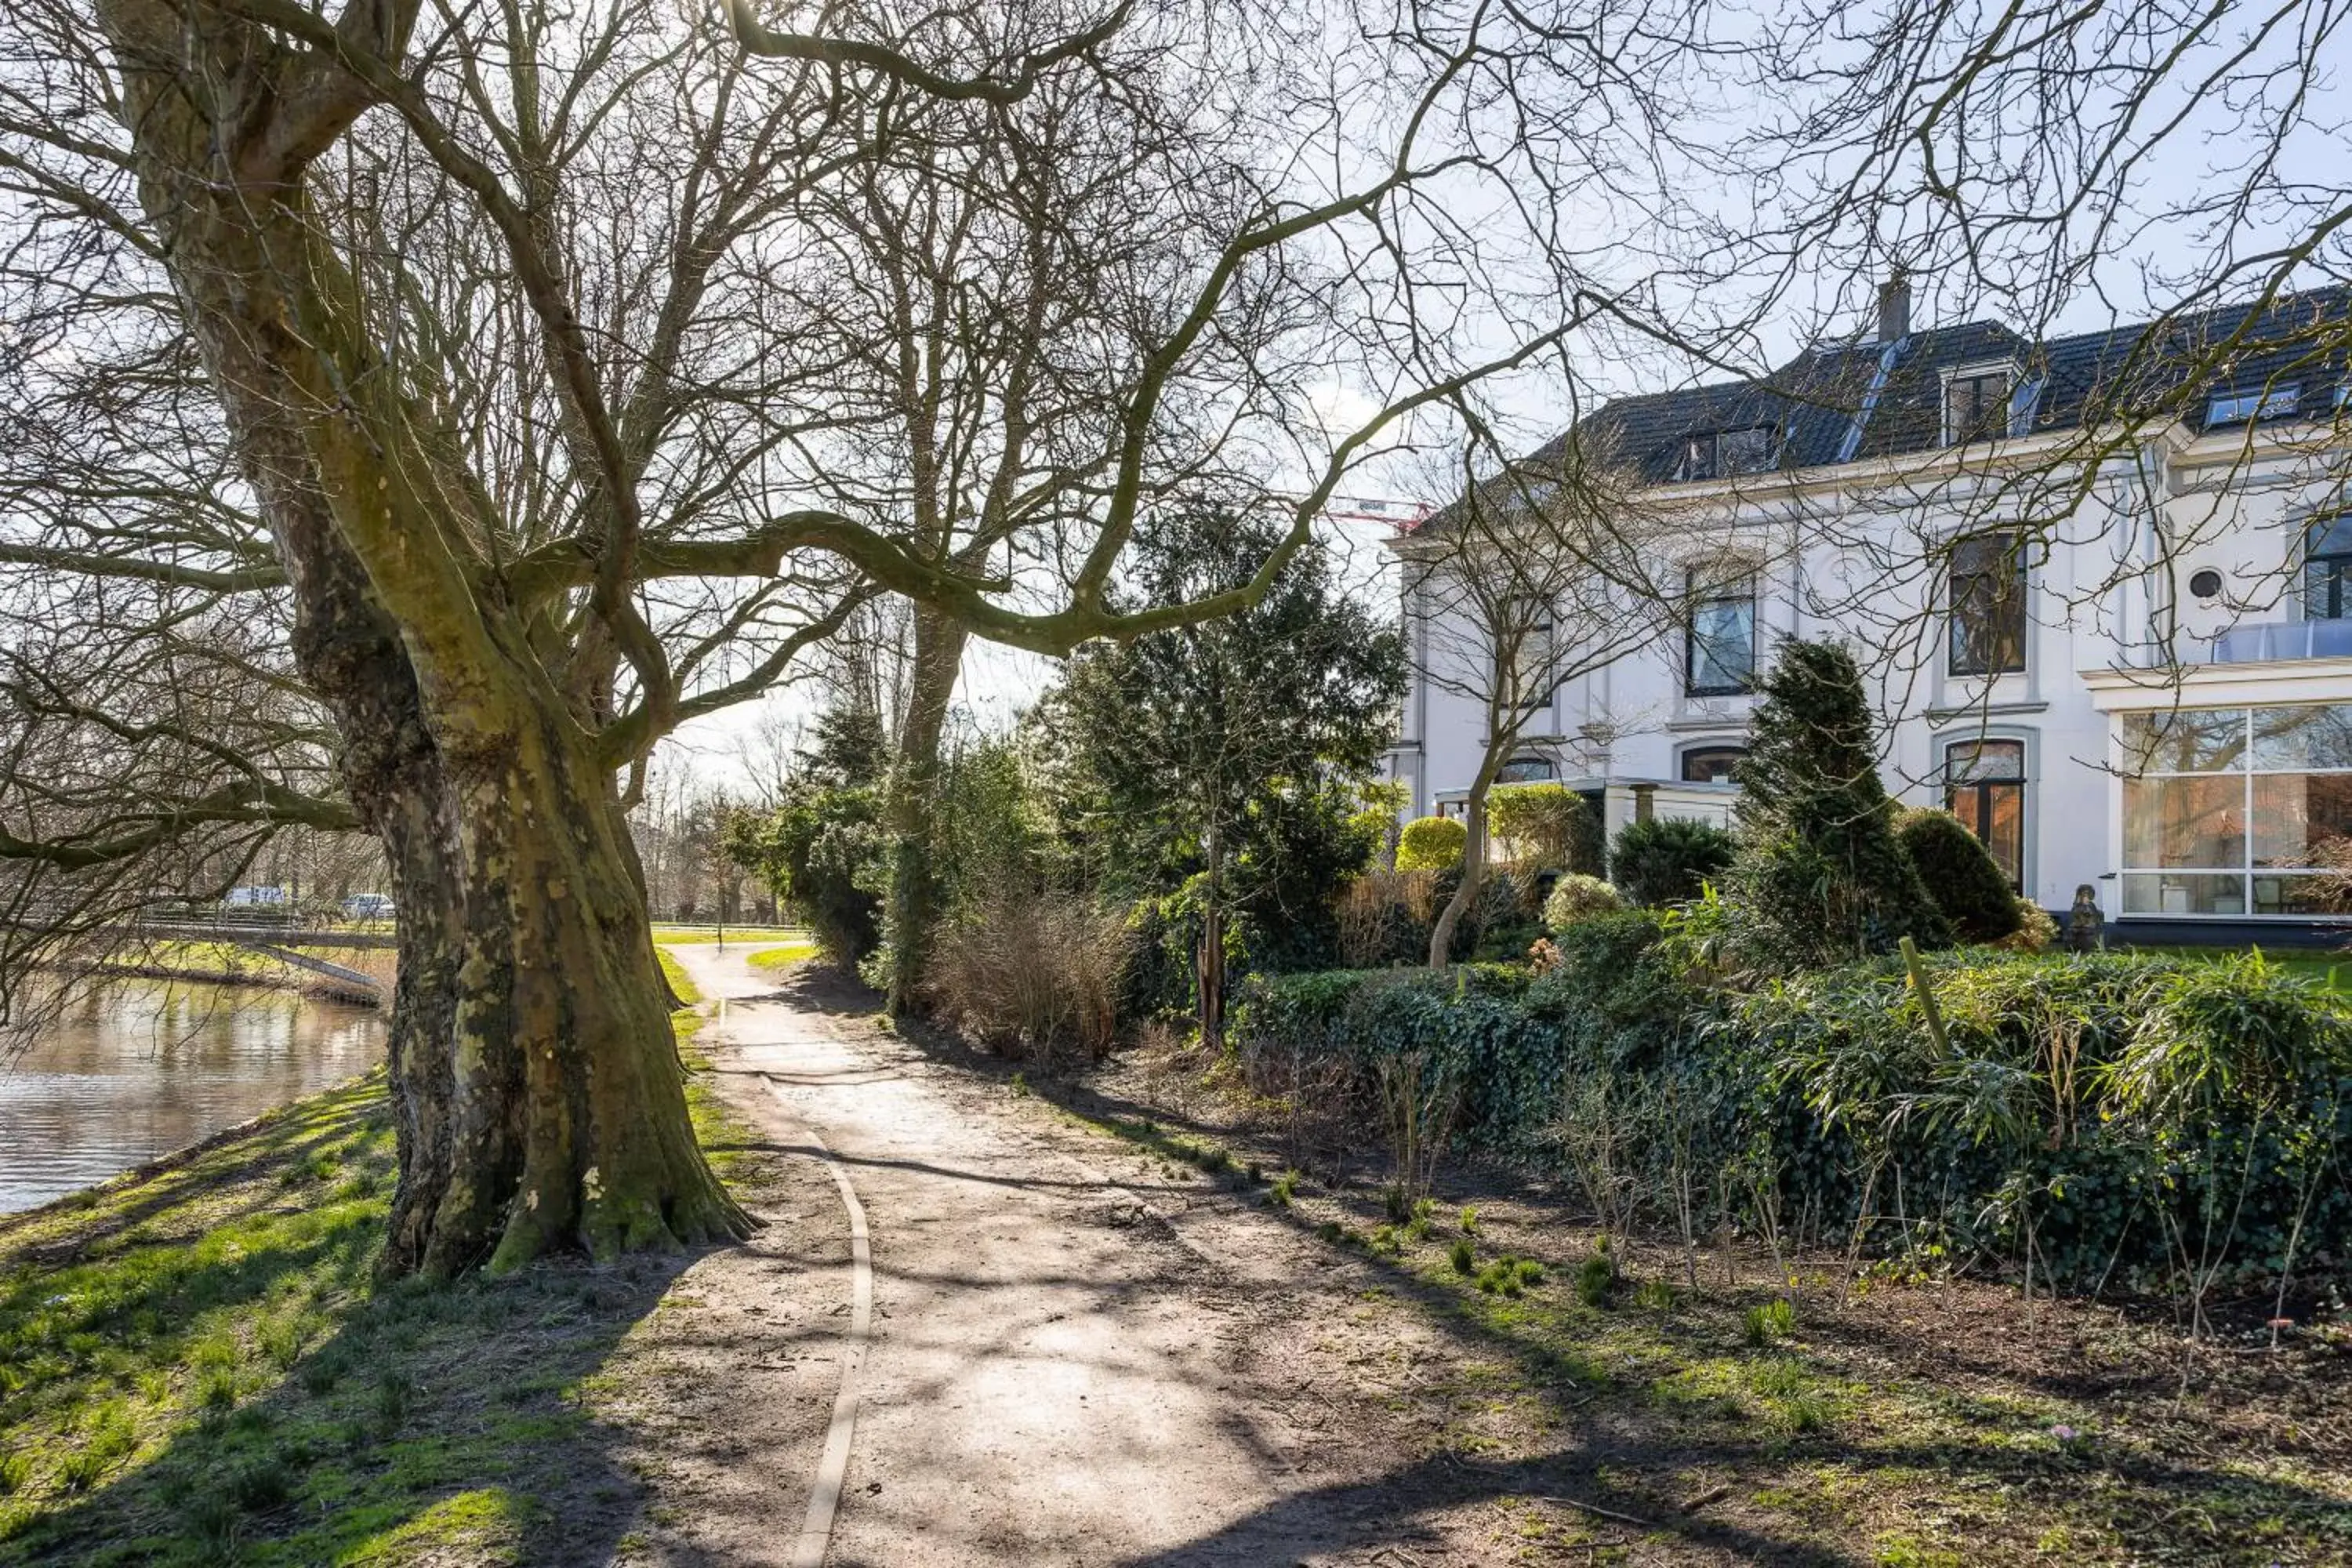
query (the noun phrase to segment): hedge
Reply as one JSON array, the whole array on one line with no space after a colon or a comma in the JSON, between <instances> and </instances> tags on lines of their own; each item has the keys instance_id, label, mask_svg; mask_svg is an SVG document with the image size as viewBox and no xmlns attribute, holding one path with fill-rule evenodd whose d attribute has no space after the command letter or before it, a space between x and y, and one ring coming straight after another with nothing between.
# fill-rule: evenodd
<instances>
[{"instance_id":1,"label":"hedge","mask_svg":"<svg viewBox=\"0 0 2352 1568\"><path fill-rule=\"evenodd\" d=\"M1368 1097L1380 1057L1421 1050L1461 1089L1460 1144L1519 1163L1556 1163L1570 1100L1624 1121L1622 1144L1654 1217L1670 1221L1677 1191L1727 1200L1722 1218L1875 1250L1932 1246L1955 1261L1993 1260L2078 1290L2207 1273L2215 1279L2272 1275L2290 1260L2303 1272L2344 1268L2352 1257L2352 1004L2257 957L2224 962L2117 955L1940 954L1926 966L1944 1016L1947 1045L1936 1047L1899 962L1864 963L1736 998L1687 982L1661 916L1634 910L1580 921L1560 935L1561 964L1533 983L1506 965L1433 973L1340 972L1259 981L1247 989L1236 1029L1245 1055L1290 1053L1345 1063L1355 1092Z\"/></svg>"}]
</instances>

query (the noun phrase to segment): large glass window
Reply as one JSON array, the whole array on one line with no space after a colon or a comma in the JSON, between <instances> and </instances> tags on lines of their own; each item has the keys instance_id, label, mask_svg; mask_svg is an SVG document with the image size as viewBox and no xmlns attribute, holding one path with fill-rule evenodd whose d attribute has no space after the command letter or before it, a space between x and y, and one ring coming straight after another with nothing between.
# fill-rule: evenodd
<instances>
[{"instance_id":1,"label":"large glass window","mask_svg":"<svg viewBox=\"0 0 2352 1568\"><path fill-rule=\"evenodd\" d=\"M1686 580L1689 610L1685 651L1685 692L1691 696L1713 696L1742 693L1751 689L1755 670L1756 598L1753 574L1693 572Z\"/></svg>"},{"instance_id":2,"label":"large glass window","mask_svg":"<svg viewBox=\"0 0 2352 1568\"><path fill-rule=\"evenodd\" d=\"M2026 576L2021 542L2014 533L2000 532L1974 535L1954 542L1947 584L1949 621L1948 670L1952 675L1977 676L2021 670L2025 668Z\"/></svg>"},{"instance_id":3,"label":"large glass window","mask_svg":"<svg viewBox=\"0 0 2352 1568\"><path fill-rule=\"evenodd\" d=\"M1982 841L2014 889L2023 890L2025 773L2023 742L2015 741L1987 740L1955 742L1945 748L1946 806Z\"/></svg>"},{"instance_id":4,"label":"large glass window","mask_svg":"<svg viewBox=\"0 0 2352 1568\"><path fill-rule=\"evenodd\" d=\"M2123 908L2127 914L2220 916L2334 914L2352 910L2352 705L2315 705L2199 710L2126 716L2125 732Z\"/></svg>"},{"instance_id":5,"label":"large glass window","mask_svg":"<svg viewBox=\"0 0 2352 1568\"><path fill-rule=\"evenodd\" d=\"M2352 516L2337 516L2312 523L2306 531L2305 570L2305 616L2309 620L2352 618Z\"/></svg>"}]
</instances>

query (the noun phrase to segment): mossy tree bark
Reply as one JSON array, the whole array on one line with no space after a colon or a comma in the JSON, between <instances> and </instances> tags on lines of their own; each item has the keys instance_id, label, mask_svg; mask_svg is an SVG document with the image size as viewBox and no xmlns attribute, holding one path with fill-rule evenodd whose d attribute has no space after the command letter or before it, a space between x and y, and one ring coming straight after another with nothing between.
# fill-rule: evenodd
<instances>
[{"instance_id":1,"label":"mossy tree bark","mask_svg":"<svg viewBox=\"0 0 2352 1568\"><path fill-rule=\"evenodd\" d=\"M610 760L599 752L597 725L617 661L611 635L578 637L551 675L547 653L576 604L525 595L474 545L502 520L411 388L415 368L385 363L371 344L358 285L328 244L306 188L305 167L372 100L352 76L222 8L108 0L100 12L121 71L141 197L292 588L299 667L335 714L344 744L341 765L361 818L387 846L400 910L400 976L392 1016L391 1068L403 1167L385 1265L439 1276L577 1246L595 1255L739 1236L750 1223L716 1181L694 1141L652 936ZM354 16L355 47L395 58L413 7L392 4Z\"/></svg>"}]
</instances>

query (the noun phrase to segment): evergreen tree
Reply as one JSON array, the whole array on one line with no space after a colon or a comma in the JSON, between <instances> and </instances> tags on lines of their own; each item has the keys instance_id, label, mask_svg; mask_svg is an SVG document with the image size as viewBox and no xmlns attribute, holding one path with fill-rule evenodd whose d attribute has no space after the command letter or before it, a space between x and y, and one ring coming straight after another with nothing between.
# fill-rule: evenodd
<instances>
[{"instance_id":1,"label":"evergreen tree","mask_svg":"<svg viewBox=\"0 0 2352 1568\"><path fill-rule=\"evenodd\" d=\"M1845 647L1830 642L1788 641L1760 687L1750 751L1735 775L1743 792L1737 812L1740 847L1727 881L1738 942L1750 963L1768 968L1818 967L1890 950L1906 934L1925 946L1948 943L1950 931L1895 834L1896 811L1879 778L1874 732L1858 668Z\"/></svg>"},{"instance_id":2,"label":"evergreen tree","mask_svg":"<svg viewBox=\"0 0 2352 1568\"><path fill-rule=\"evenodd\" d=\"M1227 958L1236 915L1257 926L1256 942L1285 965L1333 963L1338 941L1333 892L1370 860L1378 840L1355 823L1364 784L1390 741L1405 671L1402 637L1337 584L1327 553L1312 547L1297 554L1260 601L1226 617L1081 651L1036 717L1067 835L1106 888L1137 900L1183 890L1196 918L1195 997L1204 1037L1220 1038ZM1173 603L1240 587L1274 552L1279 531L1260 518L1208 512L1163 520L1144 535L1130 593L1139 604Z\"/></svg>"}]
</instances>

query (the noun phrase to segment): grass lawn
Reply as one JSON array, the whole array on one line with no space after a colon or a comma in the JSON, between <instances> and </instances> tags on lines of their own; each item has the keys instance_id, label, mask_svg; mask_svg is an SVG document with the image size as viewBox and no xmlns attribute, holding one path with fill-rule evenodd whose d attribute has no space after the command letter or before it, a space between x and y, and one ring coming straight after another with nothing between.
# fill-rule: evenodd
<instances>
[{"instance_id":1,"label":"grass lawn","mask_svg":"<svg viewBox=\"0 0 2352 1568\"><path fill-rule=\"evenodd\" d=\"M814 959L818 952L815 944L809 941L800 941L767 948L752 952L747 962L756 971L772 975L780 973L795 965Z\"/></svg>"},{"instance_id":2,"label":"grass lawn","mask_svg":"<svg viewBox=\"0 0 2352 1568\"><path fill-rule=\"evenodd\" d=\"M2324 950L2291 949L2260 949L2263 958L2293 973L2335 990L2352 990L2352 952ZM2148 947L2133 950L2153 956L2172 956L2210 959L2235 958L2248 949L2199 946L2191 947Z\"/></svg>"},{"instance_id":3,"label":"grass lawn","mask_svg":"<svg viewBox=\"0 0 2352 1568\"><path fill-rule=\"evenodd\" d=\"M786 927L730 927L724 931L725 941L730 946L768 944L808 940L808 932L801 929ZM656 944L696 944L716 942L719 933L710 927L683 927L656 924L653 929Z\"/></svg>"},{"instance_id":4,"label":"grass lawn","mask_svg":"<svg viewBox=\"0 0 2352 1568\"><path fill-rule=\"evenodd\" d=\"M682 1260L635 1259L608 1269L555 1259L501 1280L468 1279L443 1289L373 1280L395 1169L391 1111L380 1074L301 1101L168 1169L127 1176L41 1210L0 1219L0 1563L495 1564L520 1560L599 1562L610 1559L643 1494L597 1413L603 1368L622 1339L654 1309ZM689 1092L704 1142L743 1142L698 1083Z\"/></svg>"}]
</instances>

